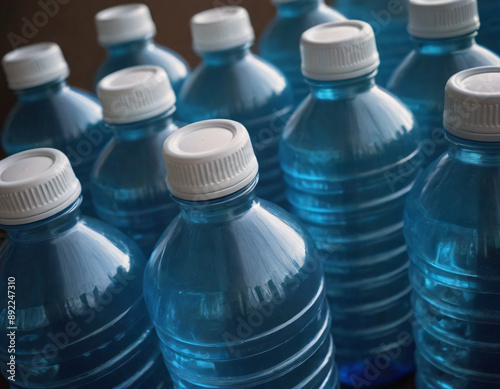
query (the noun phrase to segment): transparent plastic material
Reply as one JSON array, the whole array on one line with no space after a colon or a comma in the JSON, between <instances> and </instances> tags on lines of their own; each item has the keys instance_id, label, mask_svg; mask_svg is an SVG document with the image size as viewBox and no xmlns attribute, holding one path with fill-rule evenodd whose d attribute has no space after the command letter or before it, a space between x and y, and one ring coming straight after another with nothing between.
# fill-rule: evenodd
<instances>
[{"instance_id":1,"label":"transparent plastic material","mask_svg":"<svg viewBox=\"0 0 500 389\"><path fill-rule=\"evenodd\" d=\"M325 297L321 266L309 236L288 213L272 204L257 198L254 194L255 180L240 191L218 199L199 202L189 202L176 199L181 207L181 213L166 230L147 265L145 275L145 293L146 303L161 341L164 359L178 388L251 388L268 389L285 388L338 389L337 370L334 363L334 350L330 330L330 315Z\"/></svg>"},{"instance_id":2,"label":"transparent plastic material","mask_svg":"<svg viewBox=\"0 0 500 389\"><path fill-rule=\"evenodd\" d=\"M496 0L478 0L478 6L481 25L477 40L479 44L483 45L498 54L500 54L500 3Z\"/></svg>"},{"instance_id":3,"label":"transparent plastic material","mask_svg":"<svg viewBox=\"0 0 500 389\"><path fill-rule=\"evenodd\" d=\"M136 241L148 257L151 253L156 243L168 224L178 213L178 207L171 198L167 189L165 165L162 158L162 146L166 138L178 128L172 121L173 109L161 115L138 122L123 124L108 124L115 134L97 160L92 173L92 183L91 187L97 213L100 218L110 224L114 225Z\"/></svg>"},{"instance_id":4,"label":"transparent plastic material","mask_svg":"<svg viewBox=\"0 0 500 389\"><path fill-rule=\"evenodd\" d=\"M81 197L68 208L52 217L34 223L16 226L1 226L7 230L8 238L0 248L0 286L5 291L0 298L0 322L3 329L9 327L7 309L7 281L15 278L15 345L16 376L15 387L56 389L125 388L162 389L171 387L170 378L162 362L158 341L147 313L142 293L143 274L145 259L139 248L119 231L95 219L80 216ZM10 355L7 350L9 338L3 335L0 339L0 355L3 375Z\"/></svg>"},{"instance_id":5,"label":"transparent plastic material","mask_svg":"<svg viewBox=\"0 0 500 389\"><path fill-rule=\"evenodd\" d=\"M497 189L500 184L500 143L486 143L463 140L446 133L448 151L428 167L417 181L408 198L405 214L405 235L411 260L410 277L414 289L413 298L415 312L414 327L417 349L416 359L418 368L417 388L446 389L450 388L491 389L500 387L500 374L498 368L500 361L500 307L498 303L500 270L497 262L499 247L498 239L500 203Z\"/></svg>"},{"instance_id":6,"label":"transparent plastic material","mask_svg":"<svg viewBox=\"0 0 500 389\"><path fill-rule=\"evenodd\" d=\"M300 0L290 2L280 3L276 4L277 10L277 14L269 24L262 35L259 44L259 51L262 57L277 67L285 75L292 87L294 94L296 104L298 104L309 94L309 89L301 73L300 39L303 32L312 27L323 23L340 21L345 19L342 15L325 4L324 0Z\"/></svg>"},{"instance_id":7,"label":"transparent plastic material","mask_svg":"<svg viewBox=\"0 0 500 389\"><path fill-rule=\"evenodd\" d=\"M344 16L350 19L362 20L369 23L373 28L377 43L377 48L380 55L381 63L377 77L378 85L385 86L394 70L411 50L411 43L408 36L407 29L408 18L407 13L407 0L387 1L389 0L336 0L337 8Z\"/></svg>"},{"instance_id":8,"label":"transparent plastic material","mask_svg":"<svg viewBox=\"0 0 500 389\"><path fill-rule=\"evenodd\" d=\"M445 86L449 78L462 70L482 66L500 66L500 59L497 55L485 48L475 43L475 32L464 36L445 39L426 39L414 38L414 48L401 65L397 68L388 85L388 89L399 97L414 113L418 123L422 146L422 151L425 158L424 165L426 166L439 157L447 148L442 127L443 118Z\"/></svg>"},{"instance_id":9,"label":"transparent plastic material","mask_svg":"<svg viewBox=\"0 0 500 389\"><path fill-rule=\"evenodd\" d=\"M102 111L97 99L88 93L68 86L64 79L59 79L40 86L27 89L14 91L18 97L18 100L8 115L2 132L2 145L7 154L11 155L29 149L45 147L55 148L65 153L82 185L84 200L82 207L82 213L89 215L94 214L90 189L90 175L93 163L110 137L110 131L106 129L102 120Z\"/></svg>"},{"instance_id":10,"label":"transparent plastic material","mask_svg":"<svg viewBox=\"0 0 500 389\"><path fill-rule=\"evenodd\" d=\"M410 288L407 273L409 262L403 235L403 212L405 198L419 172L420 157L413 116L396 98L374 84L374 72L361 77L342 81L326 82L308 81L311 85L311 93L298 108L284 130L280 151L281 162L287 184L287 196L293 211L310 231L318 247L324 254L326 289L332 313L332 331L336 344L341 383L357 387L376 386L396 381L413 370L413 343L411 337L411 321Z\"/></svg>"},{"instance_id":11,"label":"transparent plastic material","mask_svg":"<svg viewBox=\"0 0 500 389\"><path fill-rule=\"evenodd\" d=\"M188 123L217 118L231 119L242 123L247 129L250 135L255 153L259 162L260 180L257 190L258 196L283 206L285 205L284 184L279 165L278 149L281 132L292 111L294 104L292 91L283 75L275 68L250 52L250 43L230 50L202 54L204 62L198 66L187 80L178 96L177 109L177 117L182 121Z\"/></svg>"},{"instance_id":12,"label":"transparent plastic material","mask_svg":"<svg viewBox=\"0 0 500 389\"><path fill-rule=\"evenodd\" d=\"M107 57L97 71L94 81L94 89L96 89L99 81L107 75L128 67L143 65L154 65L162 67L166 71L173 89L177 94L189 73L189 66L181 56L171 50L157 44L151 37L141 39L114 45L107 46Z\"/></svg>"}]
</instances>

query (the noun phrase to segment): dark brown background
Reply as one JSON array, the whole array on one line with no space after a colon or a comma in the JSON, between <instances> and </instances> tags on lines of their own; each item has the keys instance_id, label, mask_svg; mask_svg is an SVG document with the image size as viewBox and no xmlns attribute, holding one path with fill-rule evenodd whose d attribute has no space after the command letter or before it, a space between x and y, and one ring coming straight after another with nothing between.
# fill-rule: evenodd
<instances>
[{"instance_id":1,"label":"dark brown background","mask_svg":"<svg viewBox=\"0 0 500 389\"><path fill-rule=\"evenodd\" d=\"M123 3L132 3L138 1L84 0L61 0L66 5L60 5L57 14L50 16L45 26L39 27L37 32L26 43L53 41L58 43L61 47L72 71L68 81L71 85L90 90L94 73L105 56L105 51L97 43L93 17L98 10ZM157 42L179 52L193 67L200 61L191 49L191 38L189 28L189 17L202 10L223 5L242 5L249 11L257 37L274 14L274 8L268 0L143 0L150 8L157 27ZM22 29L26 19L32 22L36 13L42 10L38 0L0 0L0 55L2 56L13 49L8 37L14 34L22 36ZM7 88L3 72L0 81L0 123L3 123L14 101L14 96ZM412 388L412 378L391 388L395 389ZM51 3L58 0L40 0L45 3ZM0 389L6 384L0 380Z\"/></svg>"}]
</instances>

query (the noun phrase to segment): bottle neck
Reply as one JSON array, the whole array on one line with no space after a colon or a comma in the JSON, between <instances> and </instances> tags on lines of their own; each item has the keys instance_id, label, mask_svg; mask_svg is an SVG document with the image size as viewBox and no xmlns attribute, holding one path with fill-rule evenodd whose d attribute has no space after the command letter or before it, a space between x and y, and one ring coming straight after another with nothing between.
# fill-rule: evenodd
<instances>
[{"instance_id":1,"label":"bottle neck","mask_svg":"<svg viewBox=\"0 0 500 389\"><path fill-rule=\"evenodd\" d=\"M18 97L20 101L33 101L43 99L60 92L65 89L69 88L65 78L63 77L38 86L30 88L18 90L14 90L14 92Z\"/></svg>"},{"instance_id":2,"label":"bottle neck","mask_svg":"<svg viewBox=\"0 0 500 389\"><path fill-rule=\"evenodd\" d=\"M475 38L478 32L475 32L465 35L457 37L438 39L426 39L415 37L410 38L414 41L415 49L420 53L426 55L442 55L465 50L471 47L476 43Z\"/></svg>"},{"instance_id":3,"label":"bottle neck","mask_svg":"<svg viewBox=\"0 0 500 389\"><path fill-rule=\"evenodd\" d=\"M154 36L150 36L131 41L125 42L120 43L104 47L108 52L110 56L119 56L140 51L150 46L154 45Z\"/></svg>"},{"instance_id":4,"label":"bottle neck","mask_svg":"<svg viewBox=\"0 0 500 389\"><path fill-rule=\"evenodd\" d=\"M277 11L279 16L285 18L296 17L312 11L316 9L321 5L325 4L325 0L298 0L282 3L276 4Z\"/></svg>"},{"instance_id":5,"label":"bottle neck","mask_svg":"<svg viewBox=\"0 0 500 389\"><path fill-rule=\"evenodd\" d=\"M176 109L175 106L161 114L144 120L118 124L119 123L107 123L107 126L112 129L116 137L125 141L132 141L148 137L153 136L157 133L161 132L173 124L173 115Z\"/></svg>"},{"instance_id":6,"label":"bottle neck","mask_svg":"<svg viewBox=\"0 0 500 389\"><path fill-rule=\"evenodd\" d=\"M180 205L181 211L181 216L190 222L199 223L206 223L221 222L229 220L239 216L245 213L253 207L259 201L255 194L255 190L258 180L258 174L252 182L240 190L230 195L215 199L206 201L188 201L173 197L176 202Z\"/></svg>"},{"instance_id":7,"label":"bottle neck","mask_svg":"<svg viewBox=\"0 0 500 389\"><path fill-rule=\"evenodd\" d=\"M343 99L367 91L376 86L375 77L378 71L375 71L368 74L356 78L334 81L318 81L320 80L305 79L310 86L310 90L313 97L319 100L332 100Z\"/></svg>"},{"instance_id":8,"label":"bottle neck","mask_svg":"<svg viewBox=\"0 0 500 389\"><path fill-rule=\"evenodd\" d=\"M445 136L450 144L449 149L449 153L455 158L465 163L486 166L500 166L500 142L486 142L474 141L461 138L455 136L446 131L445 132Z\"/></svg>"},{"instance_id":9,"label":"bottle neck","mask_svg":"<svg viewBox=\"0 0 500 389\"><path fill-rule=\"evenodd\" d=\"M244 44L237 47L226 50L210 52L205 52L200 54L203 61L205 65L210 66L218 66L230 64L240 60L250 55L251 55L251 48L253 43L249 42Z\"/></svg>"},{"instance_id":10,"label":"bottle neck","mask_svg":"<svg viewBox=\"0 0 500 389\"><path fill-rule=\"evenodd\" d=\"M27 243L32 243L51 239L61 235L76 225L80 217L80 207L82 200L81 195L79 198L64 210L48 218L35 222L27 224L14 226L2 226L2 228L6 230L10 240L14 242Z\"/></svg>"}]
</instances>

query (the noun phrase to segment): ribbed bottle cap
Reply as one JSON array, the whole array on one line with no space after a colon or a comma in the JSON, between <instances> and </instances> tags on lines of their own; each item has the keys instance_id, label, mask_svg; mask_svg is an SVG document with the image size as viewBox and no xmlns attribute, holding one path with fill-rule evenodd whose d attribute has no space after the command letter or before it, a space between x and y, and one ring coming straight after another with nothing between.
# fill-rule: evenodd
<instances>
[{"instance_id":1,"label":"ribbed bottle cap","mask_svg":"<svg viewBox=\"0 0 500 389\"><path fill-rule=\"evenodd\" d=\"M159 66L137 66L124 69L111 74L102 79L99 83L97 89L98 96L102 106L104 119L108 122L113 123L129 123L147 119L158 115L172 108L176 101L176 97L165 71Z\"/></svg>"},{"instance_id":2,"label":"ribbed bottle cap","mask_svg":"<svg viewBox=\"0 0 500 389\"><path fill-rule=\"evenodd\" d=\"M209 52L225 50L255 41L254 31L251 24L248 12L244 8L236 6L223 6L201 12L193 16L191 20L191 27L193 39L193 47L195 51L204 52Z\"/></svg>"},{"instance_id":3,"label":"ribbed bottle cap","mask_svg":"<svg viewBox=\"0 0 500 389\"><path fill-rule=\"evenodd\" d=\"M413 36L421 38L444 38L455 37L467 34L479 29L480 24L479 20L477 2L476 0L410 0L408 9L409 17L408 32Z\"/></svg>"},{"instance_id":4,"label":"ribbed bottle cap","mask_svg":"<svg viewBox=\"0 0 500 389\"><path fill-rule=\"evenodd\" d=\"M16 90L30 88L44 84L62 77L66 78L69 74L69 69L59 46L55 43L45 42L25 46L14 50L6 54L3 58L2 63L7 80L10 89Z\"/></svg>"},{"instance_id":5,"label":"ribbed bottle cap","mask_svg":"<svg viewBox=\"0 0 500 389\"><path fill-rule=\"evenodd\" d=\"M475 141L492 142L500 142L500 67L479 67L460 72L451 77L446 86L446 91L444 117L444 126L447 131L458 137Z\"/></svg>"},{"instance_id":6,"label":"ribbed bottle cap","mask_svg":"<svg viewBox=\"0 0 500 389\"><path fill-rule=\"evenodd\" d=\"M242 124L231 120L216 119L198 122L182 128L168 137L163 146L163 155L166 166L168 187L171 193L179 198L191 201L215 199L231 194L241 189L252 181L258 173L258 165L252 146L248 132Z\"/></svg>"},{"instance_id":7,"label":"ribbed bottle cap","mask_svg":"<svg viewBox=\"0 0 500 389\"><path fill-rule=\"evenodd\" d=\"M60 151L48 148L39 148L17 153L0 161L0 224L7 225L17 225L30 223L50 217L63 210L73 203L79 196L81 192L81 186L73 171L68 158Z\"/></svg>"},{"instance_id":8,"label":"ribbed bottle cap","mask_svg":"<svg viewBox=\"0 0 500 389\"><path fill-rule=\"evenodd\" d=\"M105 9L97 13L95 17L95 22L97 30L99 44L103 46L107 46L135 40L156 35L156 28L151 16L149 8L144 4L133 4L121 5Z\"/></svg>"},{"instance_id":9,"label":"ribbed bottle cap","mask_svg":"<svg viewBox=\"0 0 500 389\"><path fill-rule=\"evenodd\" d=\"M372 27L368 23L354 20L343 21L323 24L313 27L304 32L301 39L302 72L305 77L316 80L341 80L359 77L372 72L378 68L380 62Z\"/></svg>"}]
</instances>

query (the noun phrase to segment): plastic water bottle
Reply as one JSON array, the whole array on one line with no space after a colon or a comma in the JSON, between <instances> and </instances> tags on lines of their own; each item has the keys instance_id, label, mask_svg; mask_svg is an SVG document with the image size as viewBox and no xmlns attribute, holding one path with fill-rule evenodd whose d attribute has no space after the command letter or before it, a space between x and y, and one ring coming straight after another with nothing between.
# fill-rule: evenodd
<instances>
[{"instance_id":1,"label":"plastic water bottle","mask_svg":"<svg viewBox=\"0 0 500 389\"><path fill-rule=\"evenodd\" d=\"M297 109L284 130L280 151L281 162L287 184L287 196L293 211L310 231L319 249L324 252L326 287L332 313L332 331L336 344L341 383L355 387L382 385L397 380L413 370L413 344L411 336L411 319L410 289L407 273L409 262L403 235L403 214L405 197L419 172L418 138L412 114L398 99L376 85L375 76L379 61L373 30L367 23L360 21L347 21L320 25L306 31L301 38L302 70L310 86L310 94Z\"/></svg>"},{"instance_id":2,"label":"plastic water bottle","mask_svg":"<svg viewBox=\"0 0 500 389\"><path fill-rule=\"evenodd\" d=\"M162 362L159 344L146 310L142 293L142 285L145 260L139 248L117 230L93 218L80 216L81 188L66 156L56 149L41 148L19 153L0 161L0 225L9 235L0 248L0 288L5 291L0 298L0 321L4 330L9 327L10 338L4 335L0 339L0 357L4 376L13 376L4 367L15 356L14 387L59 389L124 388L158 389L170 387L170 378ZM14 352L9 351L10 339L14 340Z\"/></svg>"},{"instance_id":3,"label":"plastic water bottle","mask_svg":"<svg viewBox=\"0 0 500 389\"><path fill-rule=\"evenodd\" d=\"M158 44L153 40L156 33L156 27L153 21L148 7L144 4L128 4L113 7L103 10L96 14L95 21L99 44L107 50L107 58L98 70L95 77L94 86L96 90L98 82L107 75L116 71L129 67L143 65L156 65L162 67L167 73L174 90L177 94L189 72L189 68L185 60L176 53Z\"/></svg>"},{"instance_id":4,"label":"plastic water bottle","mask_svg":"<svg viewBox=\"0 0 500 389\"><path fill-rule=\"evenodd\" d=\"M491 65L500 66L500 58L490 51L476 44L475 39L479 25L476 0L452 0L437 2L417 0L409 0L409 31L414 42L414 49L396 70L388 85L388 89L399 97L414 113L419 125L419 130L422 141L422 151L425 158L424 165L426 166L440 156L446 149L442 126L444 103L444 88L449 78L459 71L474 67Z\"/></svg>"},{"instance_id":5,"label":"plastic water bottle","mask_svg":"<svg viewBox=\"0 0 500 389\"><path fill-rule=\"evenodd\" d=\"M269 389L286 388L325 389L338 388L337 370L334 363L334 349L330 330L330 315L324 291L321 263L309 236L290 214L278 207L255 196L255 189L258 178L258 166L247 131L241 124L227 120L209 120L186 126L167 138L163 151L170 190L182 212L167 228L145 269L145 300L161 342L164 359L178 388L249 388Z\"/></svg>"},{"instance_id":6,"label":"plastic water bottle","mask_svg":"<svg viewBox=\"0 0 500 389\"><path fill-rule=\"evenodd\" d=\"M498 38L500 35L500 3L496 0L478 0L478 5L481 24L480 33L477 38L478 43L487 47L495 52L495 53L500 54L500 41Z\"/></svg>"},{"instance_id":7,"label":"plastic water bottle","mask_svg":"<svg viewBox=\"0 0 500 389\"><path fill-rule=\"evenodd\" d=\"M296 104L300 103L309 93L309 89L303 78L301 71L300 47L300 38L303 32L309 28L322 23L340 21L346 19L342 15L330 7L326 5L324 0L271 0L277 9L277 15L269 24L262 35L259 44L259 50L262 57L266 60L273 64L283 72L291 85L293 89Z\"/></svg>"},{"instance_id":8,"label":"plastic water bottle","mask_svg":"<svg viewBox=\"0 0 500 389\"><path fill-rule=\"evenodd\" d=\"M235 120L244 124L250 134L255 152L260 165L260 180L257 190L258 196L281 205L285 204L284 184L279 165L278 149L281 132L294 106L293 93L285 78L279 71L256 56L251 51L254 35L247 11L240 7L220 7L199 13L192 18L191 23L194 49L201 55L203 62L193 72L184 85L178 98L178 118L182 121L189 123L207 119L223 118Z\"/></svg>"},{"instance_id":9,"label":"plastic water bottle","mask_svg":"<svg viewBox=\"0 0 500 389\"><path fill-rule=\"evenodd\" d=\"M378 50L380 54L381 63L377 80L378 84L385 86L394 70L401 62L411 49L411 43L408 38L407 33L407 6L408 0L336 0L338 10L344 15L350 19L358 19L369 23L372 27L376 37Z\"/></svg>"},{"instance_id":10,"label":"plastic water bottle","mask_svg":"<svg viewBox=\"0 0 500 389\"><path fill-rule=\"evenodd\" d=\"M2 61L8 84L17 96L18 100L8 115L2 132L2 146L8 155L33 148L48 147L59 149L67 155L76 174L82 185L85 200L82 205L83 214L94 214L90 191L90 172L95 159L110 137L109 131L103 125L101 108L96 99L88 93L68 86L66 80L69 74L69 69L59 46L54 43L40 43L22 47L6 54Z\"/></svg>"},{"instance_id":11,"label":"plastic water bottle","mask_svg":"<svg viewBox=\"0 0 500 389\"><path fill-rule=\"evenodd\" d=\"M417 181L408 198L405 214L405 234L411 259L410 277L414 290L414 330L417 347L417 387L439 389L495 389L500 387L500 372L498 368L500 361L500 308L498 297L500 293L500 268L497 261L499 248L497 237L500 228L498 190L500 183L500 125L496 118L500 105L500 67L483 67L463 71L452 77L447 84L444 123L448 148L446 153L428 167Z\"/></svg>"},{"instance_id":12,"label":"plastic water bottle","mask_svg":"<svg viewBox=\"0 0 500 389\"><path fill-rule=\"evenodd\" d=\"M91 188L97 213L101 219L117 227L134 239L148 256L169 222L178 214L178 208L170 197L167 187L165 166L162 159L162 145L166 138L177 129L172 117L175 110L175 96L164 70L156 66L137 66L116 72L104 78L98 85L98 94L102 105L105 120L114 132L114 136L98 158L92 172Z\"/></svg>"}]
</instances>

